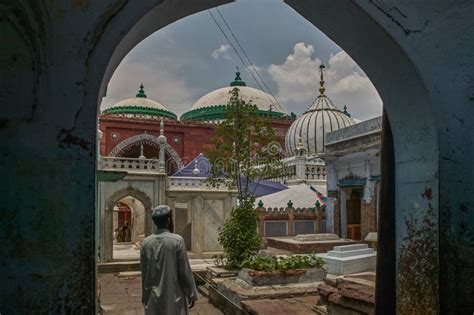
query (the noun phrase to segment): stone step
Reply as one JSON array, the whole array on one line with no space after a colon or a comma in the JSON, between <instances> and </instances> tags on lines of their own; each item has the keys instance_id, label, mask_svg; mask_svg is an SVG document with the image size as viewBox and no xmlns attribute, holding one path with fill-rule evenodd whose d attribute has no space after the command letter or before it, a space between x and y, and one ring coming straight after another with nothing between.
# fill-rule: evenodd
<instances>
[{"instance_id":1,"label":"stone step","mask_svg":"<svg viewBox=\"0 0 474 315\"><path fill-rule=\"evenodd\" d=\"M375 252L374 251L373 248L364 248L366 249L361 249L349 251L334 251L336 250L329 251L327 252L327 256L330 257L339 257L339 258L356 256L363 255L371 254Z\"/></svg>"},{"instance_id":2,"label":"stone step","mask_svg":"<svg viewBox=\"0 0 474 315\"><path fill-rule=\"evenodd\" d=\"M366 244L356 244L352 245L348 245L336 246L332 249L335 251L341 252L359 250L368 248L368 245Z\"/></svg>"}]
</instances>

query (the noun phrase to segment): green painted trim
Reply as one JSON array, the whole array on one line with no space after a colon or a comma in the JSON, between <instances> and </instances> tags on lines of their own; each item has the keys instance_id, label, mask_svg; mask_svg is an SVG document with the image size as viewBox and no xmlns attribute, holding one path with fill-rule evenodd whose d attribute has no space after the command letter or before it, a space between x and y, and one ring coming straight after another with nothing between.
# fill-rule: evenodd
<instances>
[{"instance_id":1,"label":"green painted trim","mask_svg":"<svg viewBox=\"0 0 474 315\"><path fill-rule=\"evenodd\" d=\"M154 116L160 116L167 117L173 119L177 119L177 115L169 111L161 109L158 109L140 106L133 105L131 106L126 106L112 107L107 109L102 112L102 114L138 114Z\"/></svg>"},{"instance_id":2,"label":"green painted trim","mask_svg":"<svg viewBox=\"0 0 474 315\"><path fill-rule=\"evenodd\" d=\"M192 120L207 121L220 120L225 119L227 105L213 105L215 106L210 106L202 108L195 109L187 112L181 115L180 120ZM268 111L259 109L258 112L259 115L268 117L269 116L278 118L282 118L287 117L291 119L292 118L281 112Z\"/></svg>"},{"instance_id":3,"label":"green painted trim","mask_svg":"<svg viewBox=\"0 0 474 315\"><path fill-rule=\"evenodd\" d=\"M99 170L96 172L97 180L97 181L102 182L115 182L122 179L126 176L127 176L127 172L123 171L107 171Z\"/></svg>"}]
</instances>

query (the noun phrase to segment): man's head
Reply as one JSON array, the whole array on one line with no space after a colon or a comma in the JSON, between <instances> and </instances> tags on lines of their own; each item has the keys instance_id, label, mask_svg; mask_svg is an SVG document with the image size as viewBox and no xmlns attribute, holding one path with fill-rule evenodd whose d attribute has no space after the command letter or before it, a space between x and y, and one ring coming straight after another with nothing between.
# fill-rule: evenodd
<instances>
[{"instance_id":1,"label":"man's head","mask_svg":"<svg viewBox=\"0 0 474 315\"><path fill-rule=\"evenodd\" d=\"M160 205L153 210L152 219L158 229L170 229L171 231L172 217L172 212L169 206L165 205Z\"/></svg>"}]
</instances>

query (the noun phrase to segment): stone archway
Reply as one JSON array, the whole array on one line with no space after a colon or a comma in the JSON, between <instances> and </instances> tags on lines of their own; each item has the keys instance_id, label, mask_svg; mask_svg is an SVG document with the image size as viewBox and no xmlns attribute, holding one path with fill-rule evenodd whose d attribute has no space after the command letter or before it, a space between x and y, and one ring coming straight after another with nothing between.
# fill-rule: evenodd
<instances>
[{"instance_id":1,"label":"stone archway","mask_svg":"<svg viewBox=\"0 0 474 315\"><path fill-rule=\"evenodd\" d=\"M2 192L11 197L3 204L1 226L2 257L7 262L0 267L0 273L10 275L3 283L0 304L6 313L19 311L41 313L93 313L95 309L94 182L97 106L116 67L131 48L153 32L192 13L229 2L225 0L188 1L182 0L104 1L75 2L9 1L0 9L2 28L13 41L1 47L2 65L15 76L0 82L5 109L0 116L0 132L2 152L0 168L8 182ZM474 278L474 216L472 210L474 202L474 176L468 176L474 154L474 119L472 112L474 66L472 56L474 31L471 17L474 4L469 2L385 1L330 1L286 0L291 6L338 43L363 68L380 93L393 134L394 159L391 170L393 175L396 243L395 251L397 266L397 311L407 314L421 310L465 313L474 311L472 291L467 289ZM430 255L424 255L418 251L426 245ZM410 275L407 266L417 273ZM423 237L412 237L423 231ZM389 307L385 314L395 311Z\"/></svg>"},{"instance_id":2,"label":"stone archway","mask_svg":"<svg viewBox=\"0 0 474 315\"><path fill-rule=\"evenodd\" d=\"M387 220L394 222L392 231L385 231L397 237L388 249L396 260L386 261L386 277L384 291L377 296L394 296L396 287L398 291L398 309L404 312L405 305L416 305L414 310L439 307L440 280L432 277L432 273L422 267L428 264L439 269L439 251L435 238L423 240L425 244L430 250L430 257L415 254L413 247L417 240L411 240L405 227L407 220L414 222L411 228L415 230L427 228L416 223L427 218L430 222L438 222L439 200L439 141L437 131L438 122L435 118L433 105L422 78L409 57L394 37L388 35L386 29L367 13L378 8L372 4L360 4L350 0L334 1L286 0L285 2L325 33L344 49L366 72L382 98L386 116L385 123L390 125L393 134L394 162L390 167L394 168L395 184L393 188L393 204L395 213L388 213ZM102 85L102 90L108 81L107 72L113 71L115 58L121 59L120 54L130 49L119 50L133 44L132 39L126 36L118 44L119 49L113 53ZM407 269L403 272L406 265L396 263L404 259L408 259L418 266L416 278L408 275L411 271ZM428 229L433 236L442 233L434 223ZM408 292L427 292L422 299ZM413 218L413 208L415 204L418 208L417 212L418 218ZM430 199L422 197L425 191L430 191ZM399 90L410 97L400 97ZM134 33L135 25L131 27L130 33ZM381 221L387 215L381 212ZM384 303L386 307L394 306Z\"/></svg>"},{"instance_id":3,"label":"stone archway","mask_svg":"<svg viewBox=\"0 0 474 315\"><path fill-rule=\"evenodd\" d=\"M159 147L159 145L157 137L144 132L143 134L136 135L123 140L114 147L107 156L118 156L122 150L135 143L143 141L148 141L154 144ZM169 155L172 159L176 165L178 170L183 167L181 159L179 155L176 151L170 144L166 143L165 146L165 150Z\"/></svg>"},{"instance_id":4,"label":"stone archway","mask_svg":"<svg viewBox=\"0 0 474 315\"><path fill-rule=\"evenodd\" d=\"M126 197L130 196L138 200L143 204L145 209L143 226L144 228L145 235L150 233L149 229L151 217L151 213L153 205L150 197L144 192L130 185L127 187L116 191L106 198L106 206L101 216L104 221L102 225L101 234L100 238L101 242L100 253L101 261L106 262L113 260L113 208L119 201Z\"/></svg>"}]
</instances>

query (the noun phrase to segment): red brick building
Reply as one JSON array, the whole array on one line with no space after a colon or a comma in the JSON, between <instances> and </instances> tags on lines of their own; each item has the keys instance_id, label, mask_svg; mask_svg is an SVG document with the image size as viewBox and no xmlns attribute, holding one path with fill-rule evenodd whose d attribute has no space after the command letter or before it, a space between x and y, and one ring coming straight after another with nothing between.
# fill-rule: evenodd
<instances>
[{"instance_id":1,"label":"red brick building","mask_svg":"<svg viewBox=\"0 0 474 315\"><path fill-rule=\"evenodd\" d=\"M225 110L229 97L229 91L235 87L239 88L241 97L257 106L261 115L271 116L277 137L283 148L285 133L294 120L294 115L288 115L287 111L270 95L262 91L246 86L245 82L240 79L240 73L236 72L236 79L227 87L221 88L204 95L192 106L190 110L182 115L180 121L175 114L163 105L146 97L142 84L136 97L123 100L102 111L99 118L99 128L103 134L100 143L100 152L102 156L109 156L131 158L158 158L159 148L157 138L160 133L160 120L164 119L164 134L167 139L167 145L165 153L168 173L172 174L179 168L195 158L198 154L207 152L211 148L214 132L219 123L225 116Z\"/></svg>"}]
</instances>

